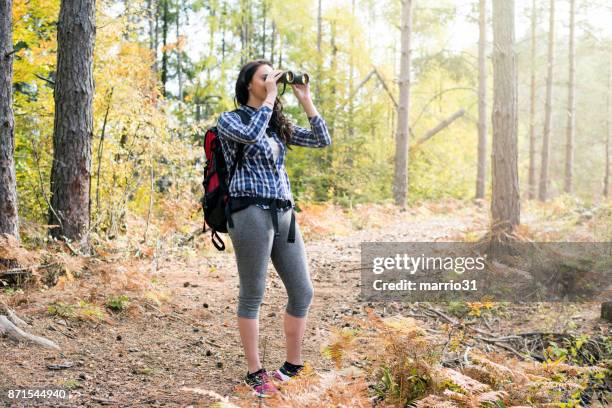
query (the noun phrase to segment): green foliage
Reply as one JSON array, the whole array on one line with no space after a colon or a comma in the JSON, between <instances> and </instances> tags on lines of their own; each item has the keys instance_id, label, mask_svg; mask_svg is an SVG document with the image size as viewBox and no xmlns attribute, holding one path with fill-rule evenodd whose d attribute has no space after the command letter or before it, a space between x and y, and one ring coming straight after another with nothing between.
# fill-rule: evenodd
<instances>
[{"instance_id":1,"label":"green foliage","mask_svg":"<svg viewBox=\"0 0 612 408\"><path fill-rule=\"evenodd\" d=\"M124 311L130 303L129 297L125 295L108 295L106 302L106 307L111 310L118 312Z\"/></svg>"}]
</instances>

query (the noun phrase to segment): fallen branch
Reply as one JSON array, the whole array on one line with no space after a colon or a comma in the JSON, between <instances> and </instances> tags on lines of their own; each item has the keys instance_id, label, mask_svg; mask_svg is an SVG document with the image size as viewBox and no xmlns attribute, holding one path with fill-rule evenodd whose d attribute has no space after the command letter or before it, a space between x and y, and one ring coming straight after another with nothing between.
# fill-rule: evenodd
<instances>
[{"instance_id":1,"label":"fallen branch","mask_svg":"<svg viewBox=\"0 0 612 408\"><path fill-rule=\"evenodd\" d=\"M15 275L22 275L31 273L34 270L45 269L60 265L57 263L51 263L49 264L40 265L29 267L14 268L0 271L0 277Z\"/></svg>"},{"instance_id":2,"label":"fallen branch","mask_svg":"<svg viewBox=\"0 0 612 408\"><path fill-rule=\"evenodd\" d=\"M59 346L54 342L45 338L29 334L24 330L30 325L17 316L15 312L4 303L0 303L0 329L0 335L6 335L10 338L18 342L22 341L36 344L48 348L59 350Z\"/></svg>"},{"instance_id":3,"label":"fallen branch","mask_svg":"<svg viewBox=\"0 0 612 408\"><path fill-rule=\"evenodd\" d=\"M517 356L522 359L531 359L531 356L523 355L513 348L495 339L486 338L481 336L475 336L475 338L505 349L511 352Z\"/></svg>"},{"instance_id":4,"label":"fallen branch","mask_svg":"<svg viewBox=\"0 0 612 408\"><path fill-rule=\"evenodd\" d=\"M6 335L10 338L18 342L22 342L21 341L33 343L47 348L59 350L60 349L58 345L52 341L45 338L33 335L26 332L19 328L4 315L0 315L0 335Z\"/></svg>"},{"instance_id":5,"label":"fallen branch","mask_svg":"<svg viewBox=\"0 0 612 408\"><path fill-rule=\"evenodd\" d=\"M438 133L447 127L453 122L465 114L465 109L460 109L449 117L442 121L437 125L433 128L427 131L424 136L417 141L413 147L415 147L425 142Z\"/></svg>"}]
</instances>

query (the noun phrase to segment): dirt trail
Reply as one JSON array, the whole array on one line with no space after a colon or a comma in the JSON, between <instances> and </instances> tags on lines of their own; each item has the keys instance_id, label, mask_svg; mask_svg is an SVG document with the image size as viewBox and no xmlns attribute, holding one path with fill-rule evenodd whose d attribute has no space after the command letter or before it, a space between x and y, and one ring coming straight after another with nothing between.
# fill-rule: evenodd
<instances>
[{"instance_id":1,"label":"dirt trail","mask_svg":"<svg viewBox=\"0 0 612 408\"><path fill-rule=\"evenodd\" d=\"M180 389L186 387L215 391L222 395L234 395L246 371L246 366L235 321L238 280L233 253L229 251L208 256L174 257L159 260L158 271L160 278L174 293L169 302L159 308L148 306L138 316L116 315L111 323L96 324L67 321L47 315L45 294L33 295L28 306L18 307L17 311L33 320L33 332L51 338L62 346L63 354L23 345L14 347L6 340L0 340L3 349L0 374L5 386L20 387L73 385L73 401L56 406L207 406L215 400ZM359 284L360 242L365 241L428 241L449 239L483 219L464 215L416 217L405 214L384 228L366 228L347 236L306 240L310 271L316 289L305 339L303 357L319 371L331 370L333 364L320 354L320 345L324 344L331 328L343 326L342 316L363 314L363 304L358 302ZM260 312L261 348L265 350L264 366L269 369L275 368L284 361L284 337L282 331L282 318L286 297L283 285L270 262L265 301ZM66 362L75 363L70 369L50 370L46 365ZM21 401L11 406L41 406Z\"/></svg>"}]
</instances>

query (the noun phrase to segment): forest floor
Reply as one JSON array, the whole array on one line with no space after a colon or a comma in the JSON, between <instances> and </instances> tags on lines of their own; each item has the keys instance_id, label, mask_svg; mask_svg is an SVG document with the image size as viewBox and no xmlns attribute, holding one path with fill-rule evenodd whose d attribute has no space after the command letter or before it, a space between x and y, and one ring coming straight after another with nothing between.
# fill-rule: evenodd
<instances>
[{"instance_id":1,"label":"forest floor","mask_svg":"<svg viewBox=\"0 0 612 408\"><path fill-rule=\"evenodd\" d=\"M219 399L215 393L240 406L258 405L259 401L247 393L242 383L246 367L235 318L238 289L238 279L233 251L218 252L207 243L209 235L201 235L190 241L192 245L141 247L135 257L118 251L102 253L98 260L90 260L80 273L70 273L55 286L47 289L4 290L0 298L32 325L30 332L53 340L62 347L59 352L1 338L0 388L70 388L71 401L0 400L0 406L103 406L209 406ZM365 304L357 300L360 290L360 243L364 241L448 241L468 239L484 234L488 224L488 207L450 203L421 205L400 213L391 206L366 206L355 209L348 215L337 209L314 207L301 212L298 219L304 236L315 293L304 343L303 357L318 373L333 372L336 364L321 351L330 341L334 330L351 325L350 318L366 317L366 305L378 316L404 315L415 317L420 325L433 333L440 332L449 322L429 312L435 308L449 314L444 305L387 303ZM475 325L500 336L527 332L578 333L609 336L610 325L599 319L599 303L580 304L510 304L474 319ZM282 321L286 296L283 285L270 262L265 301L260 312L260 343L266 369L275 369L285 360ZM543 216L542 210L535 209L522 217L532 231L538 231L538 238L549 238L559 231L553 217ZM600 228L595 237L601 237L601 225L587 216L583 222L574 223L570 239L594 239L592 228ZM117 312L106 307L110 296L129 296L131 303L115 298ZM512 353L490 344L477 344L484 349L512 357Z\"/></svg>"}]
</instances>

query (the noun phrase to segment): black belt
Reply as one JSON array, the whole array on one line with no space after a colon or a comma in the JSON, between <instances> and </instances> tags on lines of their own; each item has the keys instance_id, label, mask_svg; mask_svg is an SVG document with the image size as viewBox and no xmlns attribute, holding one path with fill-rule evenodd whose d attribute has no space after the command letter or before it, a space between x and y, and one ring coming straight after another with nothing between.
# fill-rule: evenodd
<instances>
[{"instance_id":1,"label":"black belt","mask_svg":"<svg viewBox=\"0 0 612 408\"><path fill-rule=\"evenodd\" d=\"M231 197L225 208L226 219L227 219L229 228L234 228L234 224L232 219L231 214L247 207L253 204L262 204L270 206L275 239L280 235L278 228L278 217L277 213L279 209L283 209L292 208L292 204L291 200L256 197ZM295 213L292 209L291 220L289 229L287 242L291 243L295 243Z\"/></svg>"}]
</instances>

